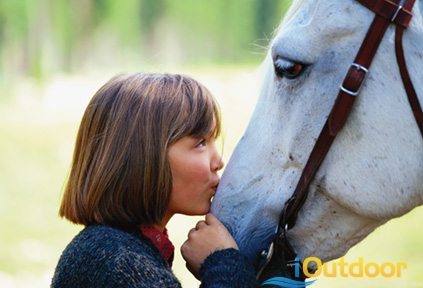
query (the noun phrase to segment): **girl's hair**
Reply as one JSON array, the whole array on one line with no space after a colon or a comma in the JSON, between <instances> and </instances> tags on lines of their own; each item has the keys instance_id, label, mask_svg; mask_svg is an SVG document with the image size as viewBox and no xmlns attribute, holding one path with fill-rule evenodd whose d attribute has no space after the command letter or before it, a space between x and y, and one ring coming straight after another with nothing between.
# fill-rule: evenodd
<instances>
[{"instance_id":1,"label":"girl's hair","mask_svg":"<svg viewBox=\"0 0 423 288\"><path fill-rule=\"evenodd\" d=\"M188 76L165 74L145 74L139 73L131 75L120 75L113 78L97 91L86 109L79 128L69 178L65 188L59 214L74 223L87 225L96 224L105 224L126 229L132 229L143 223L159 223L163 218L168 205L172 184L172 177L168 157L168 146L185 136L218 137L220 133L221 122L219 109L211 93L201 84Z\"/></svg>"}]
</instances>

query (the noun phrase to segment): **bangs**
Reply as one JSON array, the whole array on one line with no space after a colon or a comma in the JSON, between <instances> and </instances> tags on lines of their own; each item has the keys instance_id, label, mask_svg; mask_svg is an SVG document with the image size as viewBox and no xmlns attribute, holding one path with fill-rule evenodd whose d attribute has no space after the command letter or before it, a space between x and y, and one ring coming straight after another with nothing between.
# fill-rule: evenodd
<instances>
[{"instance_id":1,"label":"bangs","mask_svg":"<svg viewBox=\"0 0 423 288\"><path fill-rule=\"evenodd\" d=\"M184 131L181 131L184 136L188 136L205 137L205 138L212 137L217 138L220 134L220 113L217 106L210 101L206 101L204 107L197 107L199 108L185 114L187 116L184 122L186 123Z\"/></svg>"},{"instance_id":2,"label":"bangs","mask_svg":"<svg viewBox=\"0 0 423 288\"><path fill-rule=\"evenodd\" d=\"M175 120L175 126L176 130L173 138L171 142L174 142L186 136L192 136L206 138L210 137L219 138L221 131L221 119L219 106L210 92L205 87L189 78L184 77L180 86L182 97L178 97L180 101L179 106L179 111Z\"/></svg>"}]
</instances>

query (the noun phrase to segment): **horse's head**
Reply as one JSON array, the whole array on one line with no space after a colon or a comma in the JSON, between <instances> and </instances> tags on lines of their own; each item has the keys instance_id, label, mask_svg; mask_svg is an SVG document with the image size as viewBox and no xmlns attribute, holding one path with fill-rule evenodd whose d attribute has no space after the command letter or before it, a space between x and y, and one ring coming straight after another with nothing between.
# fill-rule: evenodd
<instances>
[{"instance_id":1,"label":"horse's head","mask_svg":"<svg viewBox=\"0 0 423 288\"><path fill-rule=\"evenodd\" d=\"M261 94L251 121L228 164L211 209L228 227L238 243L242 252L252 260L260 250L267 247L275 228L282 207L293 191L314 144L330 111L344 76L355 56L373 18L374 14L354 0L339 1L306 0L295 1L274 39L264 64L266 72ZM408 103L395 59L393 38L395 29L390 26L374 59L370 72L345 126L338 136L309 188L309 194L296 225L288 235L295 249L302 258L314 255L325 261L342 256L346 251L387 220L402 215L423 202L423 141ZM423 103L423 52L423 22L420 12L423 8L421 0L413 10L414 18L404 37L405 54L416 89Z\"/></svg>"}]
</instances>

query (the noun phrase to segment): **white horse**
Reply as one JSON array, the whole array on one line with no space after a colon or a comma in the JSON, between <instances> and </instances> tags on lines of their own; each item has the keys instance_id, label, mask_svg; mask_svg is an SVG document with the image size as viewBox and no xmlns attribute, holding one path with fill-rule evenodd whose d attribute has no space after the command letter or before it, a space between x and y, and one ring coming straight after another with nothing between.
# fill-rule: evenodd
<instances>
[{"instance_id":1,"label":"white horse","mask_svg":"<svg viewBox=\"0 0 423 288\"><path fill-rule=\"evenodd\" d=\"M236 148L227 166L212 205L212 210L227 226L239 245L241 251L253 261L257 253L269 245L283 205L293 192L306 161L338 93L339 86L355 56L375 14L354 0L294 0L292 5L273 40L264 64L265 76L260 96L248 128ZM394 29L392 24L384 37L372 65L368 76L346 124L338 136L309 188L309 196L299 214L297 224L288 234L289 240L300 257L318 256L323 262L343 256L353 246L364 238L376 228L391 219L402 215L423 203L423 140L409 105L395 58ZM423 0L418 0L414 6L412 22L404 34L403 43L409 71L421 103L423 103ZM306 70L296 79L275 76L273 61L277 58L284 59L282 65L292 66L296 63L308 64Z\"/></svg>"}]
</instances>

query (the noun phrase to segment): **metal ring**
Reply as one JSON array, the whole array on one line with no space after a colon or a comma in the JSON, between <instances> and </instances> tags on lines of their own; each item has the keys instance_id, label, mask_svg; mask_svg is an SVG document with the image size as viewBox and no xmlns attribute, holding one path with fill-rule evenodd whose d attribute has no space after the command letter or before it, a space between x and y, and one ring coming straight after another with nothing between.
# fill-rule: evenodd
<instances>
[{"instance_id":1,"label":"metal ring","mask_svg":"<svg viewBox=\"0 0 423 288\"><path fill-rule=\"evenodd\" d=\"M358 91L352 91L344 87L342 83L339 88L344 92L352 96L357 96L359 93L363 84L364 80L363 78L363 80L360 84L360 87L356 90ZM364 66L357 63L353 63L352 62L351 67L357 68L355 69L360 70L364 72L365 73L364 77L366 77L369 70L365 67Z\"/></svg>"},{"instance_id":2,"label":"metal ring","mask_svg":"<svg viewBox=\"0 0 423 288\"><path fill-rule=\"evenodd\" d=\"M343 85L340 85L340 89L344 92L352 96L357 96L359 94L359 90L355 92L354 92L343 87Z\"/></svg>"},{"instance_id":3,"label":"metal ring","mask_svg":"<svg viewBox=\"0 0 423 288\"><path fill-rule=\"evenodd\" d=\"M367 68L362 65L356 63L352 63L351 66L352 66L358 69L358 70L362 70L367 74L369 71Z\"/></svg>"},{"instance_id":4,"label":"metal ring","mask_svg":"<svg viewBox=\"0 0 423 288\"><path fill-rule=\"evenodd\" d=\"M402 11L403 6L401 5L399 5L396 11L392 17L391 20L391 22L394 22L400 11L401 9Z\"/></svg>"}]
</instances>

